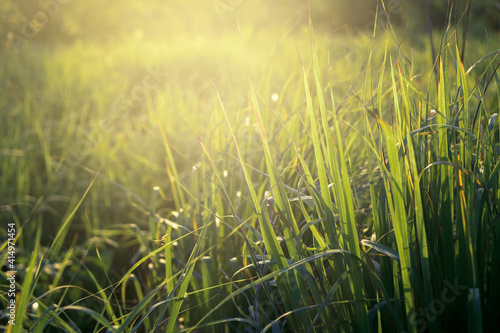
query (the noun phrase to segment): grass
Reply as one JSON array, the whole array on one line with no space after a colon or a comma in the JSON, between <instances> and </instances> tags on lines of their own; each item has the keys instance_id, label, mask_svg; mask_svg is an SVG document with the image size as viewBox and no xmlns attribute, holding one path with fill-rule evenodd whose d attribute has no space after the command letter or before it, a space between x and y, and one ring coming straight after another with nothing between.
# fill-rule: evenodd
<instances>
[{"instance_id":1,"label":"grass","mask_svg":"<svg viewBox=\"0 0 500 333\"><path fill-rule=\"evenodd\" d=\"M437 332L465 329L478 332L498 330L499 226L499 127L500 83L497 73L499 52L472 39L463 62L452 31L445 32L437 63L438 81L429 62L429 50L412 51L390 30L380 32L356 53L334 51L345 39L298 32L293 42L280 44L273 53L251 53L253 42L269 46L270 40L243 30L238 36L222 41L233 54L226 55L215 45L190 45L199 58L181 59L183 50L166 50L153 43L134 41L119 44L103 59L98 47L81 43L55 50L27 44L18 54L3 49L1 107L7 111L1 126L1 221L16 225L16 326L7 325L6 311L1 311L1 327L8 332L80 332L359 331ZM1 272L1 305L7 305L7 273ZM2 266L8 263L6 227L0 244ZM239 40L247 61L230 46ZM212 69L222 65L230 66L236 75ZM156 87L145 86L147 76L158 79ZM198 68L193 62L201 57L204 66ZM297 55L295 63L280 60ZM126 52L140 45L141 52Z\"/></svg>"}]
</instances>

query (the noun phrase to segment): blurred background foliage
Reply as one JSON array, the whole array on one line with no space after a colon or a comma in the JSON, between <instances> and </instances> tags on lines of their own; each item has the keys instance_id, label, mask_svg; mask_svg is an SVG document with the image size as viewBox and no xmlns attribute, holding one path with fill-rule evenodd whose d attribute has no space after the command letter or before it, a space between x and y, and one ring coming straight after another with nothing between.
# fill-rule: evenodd
<instances>
[{"instance_id":1,"label":"blurred background foliage","mask_svg":"<svg viewBox=\"0 0 500 333\"><path fill-rule=\"evenodd\" d=\"M0 34L4 42L11 43L17 39L30 38L35 34L37 42L48 43L65 43L79 39L89 39L105 42L131 35L169 38L181 31L186 34L219 34L234 28L235 22L243 26L250 21L255 29L267 29L275 17L278 24L286 24L293 28L308 23L308 2L301 0L280 1L274 0L261 1L233 0L196 1L190 0L166 4L162 1L154 0L111 0L104 2L97 0L78 1L72 0L3 0L0 5ZM407 28L427 30L427 12L434 29L442 29L445 25L448 7L454 8L451 20L457 22L469 2L469 0L432 0L426 1L404 0L385 0L386 12L382 8L381 1L373 0L332 1L312 0L310 3L312 19L316 28L337 32L371 33L376 16L379 23L385 23L389 15L393 25L405 28L407 24L412 24ZM471 33L481 33L500 29L500 2L495 0L472 1L469 17L472 26ZM290 18L288 22L279 22L281 17ZM259 19L255 20L256 8L259 13Z\"/></svg>"}]
</instances>

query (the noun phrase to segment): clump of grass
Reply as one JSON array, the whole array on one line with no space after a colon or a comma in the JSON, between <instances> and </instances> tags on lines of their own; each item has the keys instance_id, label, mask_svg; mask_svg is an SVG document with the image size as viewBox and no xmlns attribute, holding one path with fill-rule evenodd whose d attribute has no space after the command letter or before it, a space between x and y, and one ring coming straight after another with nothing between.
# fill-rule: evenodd
<instances>
[{"instance_id":1,"label":"clump of grass","mask_svg":"<svg viewBox=\"0 0 500 333\"><path fill-rule=\"evenodd\" d=\"M141 124L120 120L114 143L103 136L88 150L72 150L66 137L80 143L90 141L79 124L90 130L103 119L109 100L90 88L90 76L79 82L56 80L56 76L73 68L70 62L59 68L47 61L47 75L54 79L53 92L71 85L70 94L56 114L46 108L51 102L37 106L36 89L25 82L23 101L4 98L14 105L9 120L26 125L27 132L16 126L7 129L2 139L2 198L1 220L14 222L18 230L19 268L25 270L18 282L17 325L7 328L12 332L93 331L97 332L182 331L382 331L441 332L466 327L471 331L498 331L498 257L499 133L497 112L500 101L500 83L497 75L498 51L476 56L477 61L466 66L454 41L443 42L437 64L438 81L433 80L433 68L418 68L402 48L391 47L394 36L387 30L384 38L376 37L359 80L352 82L353 88L339 93L330 78L329 58L310 40L311 55L289 73L279 91L269 88L277 85L268 73L260 82L249 80L247 102L235 102L216 88L212 113L196 119L187 115L191 107L200 105L195 96L171 109L168 104L180 91L168 86L144 99L144 116L129 114ZM196 141L198 154L179 149L179 124L171 121L176 116ZM94 116L78 96L90 93L96 94ZM59 193L65 181L84 189L77 195L70 190ZM154 143L146 158L140 154L145 139ZM97 178L85 182L77 176L94 177L96 169L103 169ZM338 77L351 74L336 68ZM138 179L145 166L150 174ZM40 110L48 117L36 116Z\"/></svg>"}]
</instances>

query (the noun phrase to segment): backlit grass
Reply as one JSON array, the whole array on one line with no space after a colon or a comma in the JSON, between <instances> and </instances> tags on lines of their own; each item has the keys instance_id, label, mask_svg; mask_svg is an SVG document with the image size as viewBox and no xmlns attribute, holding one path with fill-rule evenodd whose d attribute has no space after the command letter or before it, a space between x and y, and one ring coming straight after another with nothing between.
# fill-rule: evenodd
<instances>
[{"instance_id":1,"label":"backlit grass","mask_svg":"<svg viewBox=\"0 0 500 333\"><path fill-rule=\"evenodd\" d=\"M0 218L4 224L15 223L17 231L16 326L9 326L3 309L0 321L7 332L114 332L359 331L436 332L457 330L498 331L500 259L496 252L500 239L498 202L499 190L499 122L500 82L498 78L498 37L491 37L489 44L470 41L464 62L451 29L443 37L434 71L427 48L413 49L397 30L379 28L376 38L363 37L366 43L347 49L337 47L352 39L314 34L311 27L303 32L284 33L278 43L276 36L244 30L219 42L178 40L177 50L152 41L132 40L103 48L84 42L56 50L29 43L18 53L2 50L0 104L4 111L0 135ZM8 302L6 272L1 272L1 304ZM3 228L0 263L7 264L6 232Z\"/></svg>"}]
</instances>

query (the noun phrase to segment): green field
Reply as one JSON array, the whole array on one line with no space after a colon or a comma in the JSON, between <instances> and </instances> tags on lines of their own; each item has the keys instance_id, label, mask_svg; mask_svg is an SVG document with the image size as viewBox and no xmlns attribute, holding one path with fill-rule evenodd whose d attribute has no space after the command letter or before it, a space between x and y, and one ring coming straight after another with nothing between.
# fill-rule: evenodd
<instances>
[{"instance_id":1,"label":"green field","mask_svg":"<svg viewBox=\"0 0 500 333\"><path fill-rule=\"evenodd\" d=\"M183 16L180 4L170 6L170 27L178 25L178 30L165 30L151 13L167 6L154 2L123 7L142 16L143 28L133 26L107 39L97 39L97 27L63 21L72 9L76 14L81 3L61 4L32 37L22 32L22 21L9 14L16 26L2 42L0 50L0 265L0 332L423 332L498 332L500 311L500 124L497 118L500 105L500 34L493 29L482 29L455 8L456 18L433 30L433 51L427 29L401 23L393 25L374 16L363 28L331 28L301 5L277 6L263 12L247 3L217 1ZM111 17L113 11L86 11L105 27L125 18ZM51 38L55 24L69 24L73 38ZM12 11L8 0L0 13ZM200 19L190 25L183 17Z\"/></svg>"}]
</instances>

